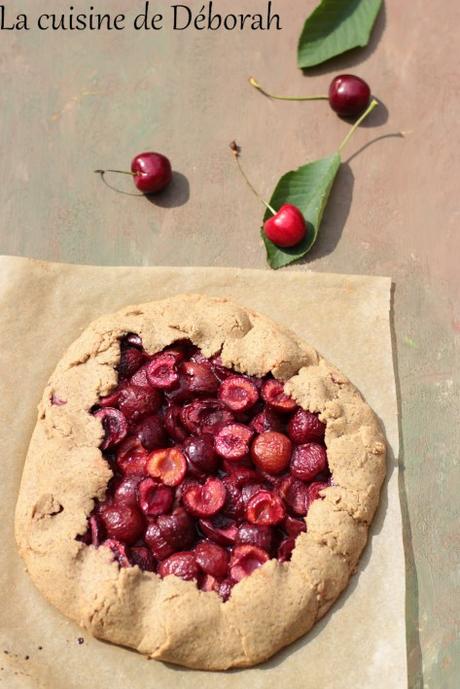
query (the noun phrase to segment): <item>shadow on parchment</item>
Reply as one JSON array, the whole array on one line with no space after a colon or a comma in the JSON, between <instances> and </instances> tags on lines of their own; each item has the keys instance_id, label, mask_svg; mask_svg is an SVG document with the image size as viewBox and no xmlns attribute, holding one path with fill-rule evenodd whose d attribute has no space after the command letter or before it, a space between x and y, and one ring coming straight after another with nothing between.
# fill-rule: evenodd
<instances>
[{"instance_id":1,"label":"shadow on parchment","mask_svg":"<svg viewBox=\"0 0 460 689\"><path fill-rule=\"evenodd\" d=\"M402 419L401 390L398 365L398 356L394 318L395 285L392 283L390 318L390 325L398 411L399 445L400 449L398 483L402 517L404 550L406 569L406 634L408 681L408 689L421 689L425 686L423 676L423 662L419 630L419 588L412 541L412 533L405 481L405 465L404 442L402 430Z\"/></svg>"}]
</instances>

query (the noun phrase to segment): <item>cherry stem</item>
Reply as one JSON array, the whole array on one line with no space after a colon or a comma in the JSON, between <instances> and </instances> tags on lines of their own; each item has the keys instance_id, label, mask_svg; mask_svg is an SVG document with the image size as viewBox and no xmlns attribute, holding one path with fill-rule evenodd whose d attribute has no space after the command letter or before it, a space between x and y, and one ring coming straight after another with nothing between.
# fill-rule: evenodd
<instances>
[{"instance_id":1,"label":"cherry stem","mask_svg":"<svg viewBox=\"0 0 460 689\"><path fill-rule=\"evenodd\" d=\"M257 191L250 181L246 174L241 165L240 158L240 151L238 146L235 141L230 144L231 150L239 171L246 183L253 193L264 205L272 214L272 215L276 215L276 212L270 204L263 199L263 198Z\"/></svg>"},{"instance_id":2,"label":"cherry stem","mask_svg":"<svg viewBox=\"0 0 460 689\"><path fill-rule=\"evenodd\" d=\"M99 169L94 171L95 173L103 175L108 172L111 173L116 173L134 176L137 176L138 173L136 173L128 171L109 169L105 170Z\"/></svg>"},{"instance_id":3,"label":"cherry stem","mask_svg":"<svg viewBox=\"0 0 460 689\"><path fill-rule=\"evenodd\" d=\"M378 105L378 101L375 99L373 99L366 110L353 125L350 130L341 143L338 148L339 154L347 144L353 135L356 130L359 126L364 120Z\"/></svg>"},{"instance_id":4,"label":"cherry stem","mask_svg":"<svg viewBox=\"0 0 460 689\"><path fill-rule=\"evenodd\" d=\"M249 83L260 92L266 96L272 99L288 101L298 101L321 100L327 100L330 98L326 95L304 96L299 97L295 96L282 96L271 94L261 87L254 77L249 77Z\"/></svg>"}]
</instances>

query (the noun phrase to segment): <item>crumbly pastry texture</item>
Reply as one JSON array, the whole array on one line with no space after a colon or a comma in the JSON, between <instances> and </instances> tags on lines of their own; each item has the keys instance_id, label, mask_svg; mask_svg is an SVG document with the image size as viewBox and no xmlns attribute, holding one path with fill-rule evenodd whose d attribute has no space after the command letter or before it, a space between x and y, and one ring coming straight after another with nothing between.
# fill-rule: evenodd
<instances>
[{"instance_id":1,"label":"crumbly pastry texture","mask_svg":"<svg viewBox=\"0 0 460 689\"><path fill-rule=\"evenodd\" d=\"M99 638L133 648L151 657L193 668L215 670L256 665L307 632L324 615L348 583L366 543L369 525L376 509L385 472L385 440L376 416L347 378L292 333L263 316L223 299L214 299L200 295L180 295L169 299L129 307L94 321L69 348L52 375L39 406L38 419L27 455L16 511L16 539L28 571L39 590L58 609ZM152 354L178 340L189 338L207 357L219 352L224 365L258 377L269 373L286 383L285 390L305 409L316 413L326 425L325 440L333 482L308 509L308 531L299 535L290 562L269 561L234 587L230 599L224 603L217 593L199 591L194 582L167 575L164 579L135 567L120 568L107 548L95 548L75 539L84 532L95 498L103 498L112 473L99 448L103 434L101 422L88 412L102 395L106 395L116 383L116 367L120 355L119 338L131 331L139 334L147 351ZM52 404L52 398L66 400L66 405Z\"/></svg>"}]
</instances>

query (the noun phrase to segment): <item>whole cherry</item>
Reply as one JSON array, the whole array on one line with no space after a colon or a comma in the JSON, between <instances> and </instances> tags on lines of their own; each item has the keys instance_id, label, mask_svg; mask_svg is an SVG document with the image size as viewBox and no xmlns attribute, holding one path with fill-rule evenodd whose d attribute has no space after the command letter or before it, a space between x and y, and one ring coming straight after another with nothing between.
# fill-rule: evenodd
<instances>
[{"instance_id":1,"label":"whole cherry","mask_svg":"<svg viewBox=\"0 0 460 689\"><path fill-rule=\"evenodd\" d=\"M104 170L99 169L94 171L104 177L106 172L131 175L136 186L143 194L154 194L160 192L168 186L172 179L172 169L171 164L168 158L162 154L155 152L148 151L139 154L135 156L131 163L131 171L110 169Z\"/></svg>"},{"instance_id":2,"label":"whole cherry","mask_svg":"<svg viewBox=\"0 0 460 689\"><path fill-rule=\"evenodd\" d=\"M260 469L271 474L278 474L284 471L288 465L290 461L292 449L292 444L288 437L281 433L270 431L266 431L256 437L251 448L251 454L254 464Z\"/></svg>"},{"instance_id":3,"label":"whole cherry","mask_svg":"<svg viewBox=\"0 0 460 689\"><path fill-rule=\"evenodd\" d=\"M296 101L321 100L328 100L330 106L339 116L346 117L357 117L365 110L369 103L371 94L369 85L362 79L354 75L346 74L342 74L335 77L330 84L328 94L307 96L281 96L272 94L263 89L257 81L252 77L249 79L249 83L263 94L273 99L279 100Z\"/></svg>"},{"instance_id":4,"label":"whole cherry","mask_svg":"<svg viewBox=\"0 0 460 689\"><path fill-rule=\"evenodd\" d=\"M285 248L292 247L300 243L304 238L307 231L307 227L305 219L299 208L291 204L284 204L277 212L264 223L264 231L267 237L276 245Z\"/></svg>"},{"instance_id":5,"label":"whole cherry","mask_svg":"<svg viewBox=\"0 0 460 689\"><path fill-rule=\"evenodd\" d=\"M252 184L243 169L240 162L240 148L234 140L229 146L232 152L240 173L251 190L255 195L265 206L272 215L264 224L264 232L268 239L278 246L284 248L293 247L300 243L305 237L307 233L307 223L300 209L296 206L292 204L285 204L277 211L271 206L261 197Z\"/></svg>"},{"instance_id":6,"label":"whole cherry","mask_svg":"<svg viewBox=\"0 0 460 689\"><path fill-rule=\"evenodd\" d=\"M362 78L348 74L343 74L334 78L329 87L329 103L331 108L339 115L343 117L357 117L365 110L369 103L371 94L369 85Z\"/></svg>"},{"instance_id":7,"label":"whole cherry","mask_svg":"<svg viewBox=\"0 0 460 689\"><path fill-rule=\"evenodd\" d=\"M164 189L170 182L172 178L172 171L171 164L168 158L160 153L152 152L144 152L136 156L132 161L131 166L131 170L134 175L134 183L139 190L146 194L156 193Z\"/></svg>"}]
</instances>

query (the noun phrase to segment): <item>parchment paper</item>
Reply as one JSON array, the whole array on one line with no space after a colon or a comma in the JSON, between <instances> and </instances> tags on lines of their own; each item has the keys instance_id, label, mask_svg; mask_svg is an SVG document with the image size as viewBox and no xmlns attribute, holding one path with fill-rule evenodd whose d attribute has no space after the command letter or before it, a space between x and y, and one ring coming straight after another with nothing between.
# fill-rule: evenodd
<instances>
[{"instance_id":1,"label":"parchment paper","mask_svg":"<svg viewBox=\"0 0 460 689\"><path fill-rule=\"evenodd\" d=\"M0 685L13 689L212 689L280 689L402 689L406 687L405 576L397 474L398 424L389 317L391 283L389 278L211 268L116 268L50 264L22 258L0 257L0 416L2 544L0 551ZM17 554L13 536L13 513L24 459L36 416L36 406L46 382L62 353L92 318L124 306L185 291L227 296L292 328L350 377L382 420L391 449L388 465L388 478L366 551L347 590L311 633L261 666L253 669L220 673L190 671L146 659L136 653L95 640L48 605L31 583ZM213 630L209 629L209 643L213 644Z\"/></svg>"}]
</instances>

